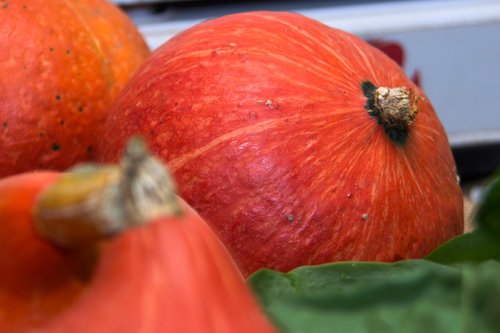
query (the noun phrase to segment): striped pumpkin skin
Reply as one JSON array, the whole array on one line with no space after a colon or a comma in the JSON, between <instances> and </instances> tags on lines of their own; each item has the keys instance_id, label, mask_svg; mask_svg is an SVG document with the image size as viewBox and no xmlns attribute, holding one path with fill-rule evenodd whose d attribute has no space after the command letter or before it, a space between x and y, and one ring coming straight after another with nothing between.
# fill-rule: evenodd
<instances>
[{"instance_id":1,"label":"striped pumpkin skin","mask_svg":"<svg viewBox=\"0 0 500 333\"><path fill-rule=\"evenodd\" d=\"M177 181L180 193L215 229L231 252L245 275L263 267L287 271L300 265L349 260L391 261L424 256L438 245L463 230L462 199L454 162L444 130L428 98L405 75L399 66L382 53L356 37L297 14L278 12L251 12L227 16L202 23L174 37L154 52L125 88L110 110L97 154L102 161L114 161L127 137L139 132L150 141L151 149L167 162ZM408 140L404 143L395 143L365 108L367 101L360 85L367 81L383 87L408 87L419 97L417 119L408 129Z\"/></svg>"}]
</instances>

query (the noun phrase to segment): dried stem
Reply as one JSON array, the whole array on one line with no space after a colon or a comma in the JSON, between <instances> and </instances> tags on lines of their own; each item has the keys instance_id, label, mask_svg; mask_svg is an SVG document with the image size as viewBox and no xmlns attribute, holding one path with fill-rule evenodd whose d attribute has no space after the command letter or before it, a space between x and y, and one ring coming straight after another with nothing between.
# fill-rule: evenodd
<instances>
[{"instance_id":1,"label":"dried stem","mask_svg":"<svg viewBox=\"0 0 500 333\"><path fill-rule=\"evenodd\" d=\"M127 146L120 165L112 166L105 166L87 165L76 168L66 173L53 185L41 194L37 201L35 212L35 227L40 234L53 242L60 247L73 249L84 247L92 247L94 243L119 233L133 226L142 225L160 216L177 214L181 213L176 197L172 180L163 164L148 152L143 142L139 139L132 139Z\"/></svg>"},{"instance_id":2,"label":"dried stem","mask_svg":"<svg viewBox=\"0 0 500 333\"><path fill-rule=\"evenodd\" d=\"M413 98L412 90L404 87L389 88L385 87L377 87L367 80L362 85L362 89L367 101L365 107L370 115L377 119L378 123L383 127L389 138L398 144L404 144L408 137L408 132L409 126L413 123L418 112L417 103L422 97Z\"/></svg>"}]
</instances>

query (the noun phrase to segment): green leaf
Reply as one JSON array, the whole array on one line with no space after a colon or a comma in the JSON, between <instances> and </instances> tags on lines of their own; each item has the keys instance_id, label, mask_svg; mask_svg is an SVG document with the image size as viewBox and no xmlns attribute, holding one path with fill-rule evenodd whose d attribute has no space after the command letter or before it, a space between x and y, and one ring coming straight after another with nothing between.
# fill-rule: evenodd
<instances>
[{"instance_id":1,"label":"green leaf","mask_svg":"<svg viewBox=\"0 0 500 333\"><path fill-rule=\"evenodd\" d=\"M462 333L500 332L496 320L500 313L500 263L492 260L475 266L450 267L423 260L409 260L391 264L379 263L348 262L298 268L286 274L267 270L261 270L250 277L248 281L270 318L282 332L298 333L345 332L351 333L364 332L403 333L410 332L441 333L445 332Z\"/></svg>"},{"instance_id":2,"label":"green leaf","mask_svg":"<svg viewBox=\"0 0 500 333\"><path fill-rule=\"evenodd\" d=\"M479 263L488 260L495 260L500 261L500 176L496 176L486 188L479 203L475 216L478 228L472 232L456 237L446 242L437 248L426 257L425 259L444 264Z\"/></svg>"},{"instance_id":3,"label":"green leaf","mask_svg":"<svg viewBox=\"0 0 500 333\"><path fill-rule=\"evenodd\" d=\"M485 190L480 203L478 207L475 218L480 228L483 228L500 235L500 174L498 174L488 185Z\"/></svg>"},{"instance_id":4,"label":"green leaf","mask_svg":"<svg viewBox=\"0 0 500 333\"><path fill-rule=\"evenodd\" d=\"M433 332L474 333L500 332L499 320L500 314L500 177L496 177L487 187L477 210L476 217L478 228L473 232L453 238L436 249L423 260L410 260L393 263L348 262L298 268L286 274L263 269L249 278L249 283L272 321L284 333L360 332L407 333Z\"/></svg>"},{"instance_id":5,"label":"green leaf","mask_svg":"<svg viewBox=\"0 0 500 333\"><path fill-rule=\"evenodd\" d=\"M500 261L500 236L490 231L483 228L478 228L477 230L454 238L441 245L431 252L425 259L438 263L445 264L475 263L480 263L489 260L493 260Z\"/></svg>"}]
</instances>

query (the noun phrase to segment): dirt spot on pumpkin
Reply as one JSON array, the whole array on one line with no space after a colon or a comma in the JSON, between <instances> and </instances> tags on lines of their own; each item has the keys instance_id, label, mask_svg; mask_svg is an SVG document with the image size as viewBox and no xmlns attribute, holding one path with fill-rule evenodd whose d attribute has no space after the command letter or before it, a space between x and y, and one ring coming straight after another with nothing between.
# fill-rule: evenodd
<instances>
[{"instance_id":1,"label":"dirt spot on pumpkin","mask_svg":"<svg viewBox=\"0 0 500 333\"><path fill-rule=\"evenodd\" d=\"M267 99L264 104L270 109L275 110L279 108L278 104L270 99Z\"/></svg>"}]
</instances>

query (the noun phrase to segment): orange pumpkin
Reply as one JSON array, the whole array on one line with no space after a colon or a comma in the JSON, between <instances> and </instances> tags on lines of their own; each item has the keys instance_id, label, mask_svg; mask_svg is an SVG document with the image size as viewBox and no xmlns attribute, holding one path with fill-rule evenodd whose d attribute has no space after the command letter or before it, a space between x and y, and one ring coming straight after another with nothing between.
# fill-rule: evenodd
<instances>
[{"instance_id":1,"label":"orange pumpkin","mask_svg":"<svg viewBox=\"0 0 500 333\"><path fill-rule=\"evenodd\" d=\"M30 173L8 177L0 181L0 332L21 332L152 332L273 332L274 330L261 312L244 280L223 246L203 220L188 206L174 195L166 174L159 162L137 150L129 149L121 167L90 168L63 174L46 172Z\"/></svg>"},{"instance_id":2,"label":"orange pumpkin","mask_svg":"<svg viewBox=\"0 0 500 333\"><path fill-rule=\"evenodd\" d=\"M129 82L106 114L105 128L97 149L101 161L114 161L126 138L138 132L148 138L152 149L169 165L178 182L180 193L217 232L245 274L264 267L285 271L304 265L347 260L368 260L387 261L423 257L441 243L463 231L463 204L454 161L445 131L429 100L421 90L407 78L399 66L380 51L352 35L298 14L279 12L245 12L203 22L174 37L156 50Z\"/></svg>"},{"instance_id":3,"label":"orange pumpkin","mask_svg":"<svg viewBox=\"0 0 500 333\"><path fill-rule=\"evenodd\" d=\"M11 0L0 2L0 19L1 25L0 46L0 149L3 155L0 161L0 177L41 168L64 169L79 161L92 159L96 142L95 133L104 113L130 76L149 54L149 50L133 22L115 6L104 0L65 1L61 0Z\"/></svg>"}]
</instances>

